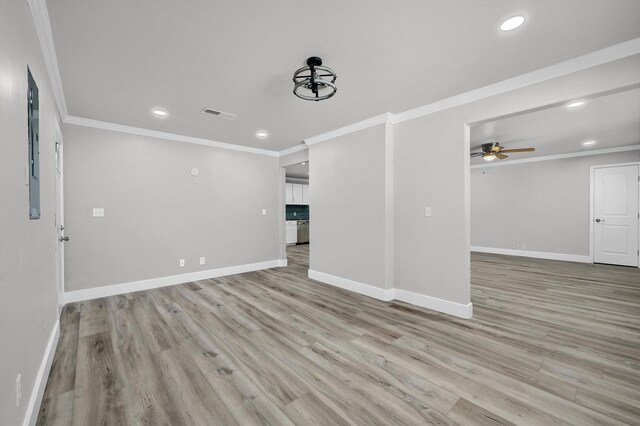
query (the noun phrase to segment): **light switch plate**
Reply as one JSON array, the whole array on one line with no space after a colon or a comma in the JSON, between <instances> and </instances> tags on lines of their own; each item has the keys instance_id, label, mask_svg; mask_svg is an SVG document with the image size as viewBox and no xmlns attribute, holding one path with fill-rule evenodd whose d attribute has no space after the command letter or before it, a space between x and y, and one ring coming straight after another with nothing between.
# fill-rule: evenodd
<instances>
[{"instance_id":1,"label":"light switch plate","mask_svg":"<svg viewBox=\"0 0 640 426\"><path fill-rule=\"evenodd\" d=\"M425 207L425 217L431 217L432 215L432 208L430 207Z\"/></svg>"},{"instance_id":2,"label":"light switch plate","mask_svg":"<svg viewBox=\"0 0 640 426\"><path fill-rule=\"evenodd\" d=\"M104 208L93 208L93 217L104 217L105 213L104 212Z\"/></svg>"},{"instance_id":3,"label":"light switch plate","mask_svg":"<svg viewBox=\"0 0 640 426\"><path fill-rule=\"evenodd\" d=\"M266 215L267 214L267 210L266 209L262 209L262 215Z\"/></svg>"}]
</instances>

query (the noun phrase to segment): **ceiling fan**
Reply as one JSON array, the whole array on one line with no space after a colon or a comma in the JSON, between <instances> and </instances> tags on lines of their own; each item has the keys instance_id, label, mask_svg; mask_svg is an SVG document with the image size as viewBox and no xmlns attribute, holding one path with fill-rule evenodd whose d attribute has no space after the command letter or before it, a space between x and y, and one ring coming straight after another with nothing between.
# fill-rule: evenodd
<instances>
[{"instance_id":1,"label":"ceiling fan","mask_svg":"<svg viewBox=\"0 0 640 426\"><path fill-rule=\"evenodd\" d=\"M477 152L471 153L471 158L481 156L486 161L492 161L497 158L501 160L509 157L504 153L531 152L535 151L535 148L504 149L498 142L490 142L481 144L482 152Z\"/></svg>"}]
</instances>

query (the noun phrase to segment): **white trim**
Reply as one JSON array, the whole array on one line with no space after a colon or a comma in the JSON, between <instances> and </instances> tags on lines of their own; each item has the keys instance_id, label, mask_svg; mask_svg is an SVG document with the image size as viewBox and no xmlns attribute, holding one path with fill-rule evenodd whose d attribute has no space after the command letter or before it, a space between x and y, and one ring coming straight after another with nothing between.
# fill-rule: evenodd
<instances>
[{"instance_id":1,"label":"white trim","mask_svg":"<svg viewBox=\"0 0 640 426\"><path fill-rule=\"evenodd\" d=\"M386 112L388 113L381 114L368 119L364 120L339 128L319 135L304 139L305 144L310 146L311 145L341 136L383 124L394 122L393 114Z\"/></svg>"},{"instance_id":2,"label":"white trim","mask_svg":"<svg viewBox=\"0 0 640 426\"><path fill-rule=\"evenodd\" d=\"M308 278L318 281L346 290L368 296L379 300L390 301L394 299L394 289L385 289L336 276L309 269L308 272Z\"/></svg>"},{"instance_id":3,"label":"white trim","mask_svg":"<svg viewBox=\"0 0 640 426\"><path fill-rule=\"evenodd\" d=\"M307 150L308 146L304 143L298 145L296 145L292 147L282 150L278 152L278 157L282 157L287 155L301 151Z\"/></svg>"},{"instance_id":4,"label":"white trim","mask_svg":"<svg viewBox=\"0 0 640 426\"><path fill-rule=\"evenodd\" d=\"M69 303L146 290L218 277L232 275L277 267L286 266L286 260L278 259L280 260L274 260L202 271L138 281L112 285L94 287L89 289L65 292L65 303Z\"/></svg>"},{"instance_id":5,"label":"white trim","mask_svg":"<svg viewBox=\"0 0 640 426\"><path fill-rule=\"evenodd\" d=\"M640 53L640 37L611 46L543 68L441 100L396 114L388 112L315 136L303 139L307 145L311 145L381 124L386 122L395 124L463 105L549 80L611 62L635 55Z\"/></svg>"},{"instance_id":6,"label":"white trim","mask_svg":"<svg viewBox=\"0 0 640 426\"><path fill-rule=\"evenodd\" d=\"M464 191L464 215L465 219L464 224L464 245L468 254L464 257L464 261L461 267L465 274L464 278L465 282L464 285L468 292L468 296L470 299L471 287L471 257L470 253L471 241L471 182L470 159L470 149L471 127L468 123L464 125L463 151L463 155Z\"/></svg>"},{"instance_id":7,"label":"white trim","mask_svg":"<svg viewBox=\"0 0 640 426\"><path fill-rule=\"evenodd\" d=\"M395 295L394 299L414 305L440 312L465 319L470 319L473 314L473 307L472 303L462 304L441 299L421 294L399 289L394 290Z\"/></svg>"},{"instance_id":8,"label":"white trim","mask_svg":"<svg viewBox=\"0 0 640 426\"><path fill-rule=\"evenodd\" d=\"M56 219L56 228L59 225L64 226L64 147L62 130L58 119L54 119L54 123L56 139L53 146L61 150L62 153L54 152L54 177L56 201L56 208L55 215L60 214L60 218ZM56 270L56 283L58 306L59 313L61 313L64 305L64 278L65 274L64 269L64 242L57 241ZM60 174L58 179L57 162L60 157ZM56 239L60 236L61 231L56 229Z\"/></svg>"},{"instance_id":9,"label":"white trim","mask_svg":"<svg viewBox=\"0 0 640 426\"><path fill-rule=\"evenodd\" d=\"M279 155L278 151L256 148L193 137L170 133L135 127L74 116L69 115L64 119L64 123L73 125L108 130L157 138L162 139L195 144L257 154L278 157Z\"/></svg>"},{"instance_id":10,"label":"white trim","mask_svg":"<svg viewBox=\"0 0 640 426\"><path fill-rule=\"evenodd\" d=\"M396 123L413 119L480 100L573 73L635 55L640 53L640 37L608 47L574 58L480 88L397 114L394 119Z\"/></svg>"},{"instance_id":11,"label":"white trim","mask_svg":"<svg viewBox=\"0 0 640 426\"><path fill-rule=\"evenodd\" d=\"M23 422L23 426L32 426L36 424L40 407L46 386L49 374L60 335L60 324L58 319L54 324L40 365L37 372L32 392L30 397L29 402Z\"/></svg>"},{"instance_id":12,"label":"white trim","mask_svg":"<svg viewBox=\"0 0 640 426\"><path fill-rule=\"evenodd\" d=\"M564 254L560 253L542 252L523 250L487 247L471 246L469 251L474 252L497 254L515 256L534 258L565 261L585 263L592 263L592 257L588 255Z\"/></svg>"},{"instance_id":13,"label":"white trim","mask_svg":"<svg viewBox=\"0 0 640 426\"><path fill-rule=\"evenodd\" d=\"M634 145L627 146L586 151L575 152L560 154L528 158L516 160L509 160L498 163L480 164L470 166L471 169L485 168L494 167L514 165L519 164L562 159L587 156L608 154L613 153L632 151L636 150L640 150L640 144Z\"/></svg>"},{"instance_id":14,"label":"white trim","mask_svg":"<svg viewBox=\"0 0 640 426\"><path fill-rule=\"evenodd\" d=\"M595 244L593 232L594 231L595 215L595 170L599 168L622 167L631 165L638 166L639 170L638 180L640 181L640 161L635 162L630 162L611 164L595 165L590 167L590 196L589 219L590 226L589 229L589 255L591 262L595 263ZM638 241L640 246L640 225L638 228ZM640 268L640 250L638 253L638 268ZM639 184L638 193L638 198L640 203L640 186ZM640 217L638 217L638 221L640 222Z\"/></svg>"},{"instance_id":15,"label":"white trim","mask_svg":"<svg viewBox=\"0 0 640 426\"><path fill-rule=\"evenodd\" d=\"M466 319L472 318L472 303L462 304L412 292L395 288L385 289L324 273L310 269L308 272L308 278L318 281L343 289L384 301L398 300L418 306L444 313Z\"/></svg>"},{"instance_id":16,"label":"white trim","mask_svg":"<svg viewBox=\"0 0 640 426\"><path fill-rule=\"evenodd\" d=\"M37 35L54 97L60 117L64 120L68 114L59 69L47 6L45 0L27 0L34 22Z\"/></svg>"}]
</instances>

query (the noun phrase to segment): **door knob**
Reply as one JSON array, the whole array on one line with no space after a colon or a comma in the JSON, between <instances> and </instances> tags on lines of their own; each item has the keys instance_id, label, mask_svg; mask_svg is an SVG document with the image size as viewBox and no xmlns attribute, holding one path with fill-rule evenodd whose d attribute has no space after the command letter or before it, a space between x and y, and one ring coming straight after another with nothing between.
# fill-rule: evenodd
<instances>
[{"instance_id":1,"label":"door knob","mask_svg":"<svg viewBox=\"0 0 640 426\"><path fill-rule=\"evenodd\" d=\"M59 237L59 241L62 242L64 242L69 241L69 237L67 236L63 236L65 237Z\"/></svg>"},{"instance_id":2,"label":"door knob","mask_svg":"<svg viewBox=\"0 0 640 426\"><path fill-rule=\"evenodd\" d=\"M602 221L603 222L605 221L600 219L595 219L595 221L599 223L600 222Z\"/></svg>"}]
</instances>

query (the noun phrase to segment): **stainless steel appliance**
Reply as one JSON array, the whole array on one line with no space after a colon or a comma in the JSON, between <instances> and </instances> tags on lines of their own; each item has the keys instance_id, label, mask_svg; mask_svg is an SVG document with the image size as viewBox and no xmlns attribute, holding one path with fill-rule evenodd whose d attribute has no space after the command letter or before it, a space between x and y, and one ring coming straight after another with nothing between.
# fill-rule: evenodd
<instances>
[{"instance_id":1,"label":"stainless steel appliance","mask_svg":"<svg viewBox=\"0 0 640 426\"><path fill-rule=\"evenodd\" d=\"M297 244L305 243L309 243L309 220L298 220L297 225Z\"/></svg>"}]
</instances>

